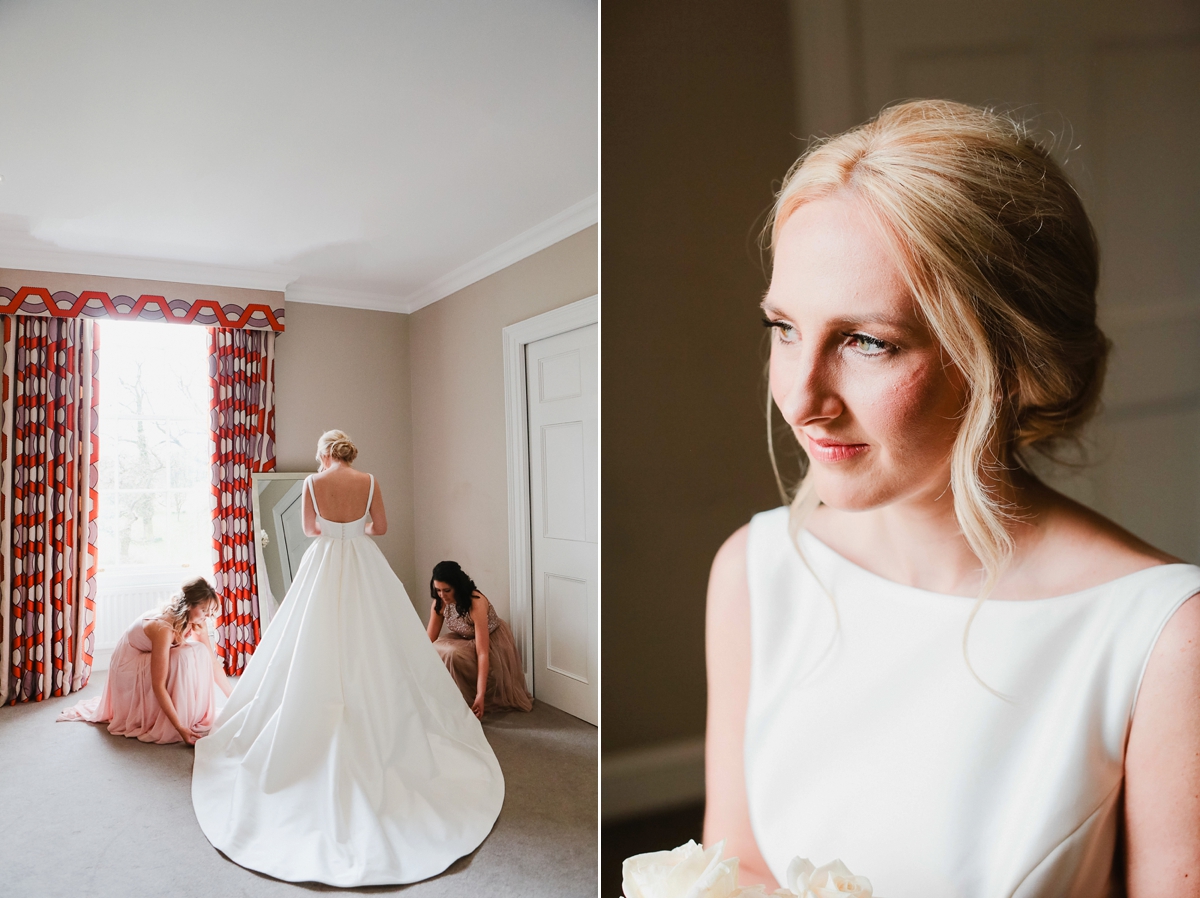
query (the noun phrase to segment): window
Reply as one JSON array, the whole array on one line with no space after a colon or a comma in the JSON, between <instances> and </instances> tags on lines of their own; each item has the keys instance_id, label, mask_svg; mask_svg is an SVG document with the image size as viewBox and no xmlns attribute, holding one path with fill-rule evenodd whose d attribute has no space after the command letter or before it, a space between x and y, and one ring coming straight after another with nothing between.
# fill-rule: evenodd
<instances>
[{"instance_id":1,"label":"window","mask_svg":"<svg viewBox=\"0 0 1200 898\"><path fill-rule=\"evenodd\" d=\"M164 603L185 581L201 575L211 579L211 473L207 333L203 327L119 321L100 322L100 401L99 566L97 608L97 667L104 663L113 646L135 617Z\"/></svg>"}]
</instances>

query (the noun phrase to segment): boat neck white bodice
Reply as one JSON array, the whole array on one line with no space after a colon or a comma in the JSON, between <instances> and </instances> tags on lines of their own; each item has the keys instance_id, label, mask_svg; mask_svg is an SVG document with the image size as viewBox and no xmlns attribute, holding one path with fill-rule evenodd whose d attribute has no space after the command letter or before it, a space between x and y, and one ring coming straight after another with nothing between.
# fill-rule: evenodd
<instances>
[{"instance_id":1,"label":"boat neck white bodice","mask_svg":"<svg viewBox=\"0 0 1200 898\"><path fill-rule=\"evenodd\" d=\"M374 477L370 475L370 485L366 508L362 517L356 520L348 522L334 522L322 517L317 502L312 476L306 477L304 482L309 492L320 531L320 537L338 539L353 539L365 535L365 526L370 517L369 511L373 500L374 484Z\"/></svg>"},{"instance_id":2,"label":"boat neck white bodice","mask_svg":"<svg viewBox=\"0 0 1200 898\"><path fill-rule=\"evenodd\" d=\"M777 881L797 854L820 864L839 857L885 898L1095 898L1124 893L1110 884L1128 731L1142 674L1158 635L1174 611L1200 588L1200 567L1183 564L1160 565L1069 595L1037 600L984 602L970 630L970 663L984 682L1008 699L998 698L973 678L963 655L963 635L973 600L896 584L855 565L805 531L801 535L802 559L787 534L787 507L754 516L746 545L753 657L745 736L745 775L750 817L757 844Z\"/></svg>"}]
</instances>

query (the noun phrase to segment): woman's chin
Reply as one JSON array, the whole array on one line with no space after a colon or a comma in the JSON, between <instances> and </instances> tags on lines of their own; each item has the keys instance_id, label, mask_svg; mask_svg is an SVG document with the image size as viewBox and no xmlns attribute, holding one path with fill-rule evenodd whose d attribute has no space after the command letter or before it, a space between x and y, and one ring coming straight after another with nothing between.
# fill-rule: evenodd
<instances>
[{"instance_id":1,"label":"woman's chin","mask_svg":"<svg viewBox=\"0 0 1200 898\"><path fill-rule=\"evenodd\" d=\"M822 476L822 472L814 471L814 489L822 505L839 511L850 512L858 512L869 511L889 504L893 497L873 483L867 482L863 477Z\"/></svg>"}]
</instances>

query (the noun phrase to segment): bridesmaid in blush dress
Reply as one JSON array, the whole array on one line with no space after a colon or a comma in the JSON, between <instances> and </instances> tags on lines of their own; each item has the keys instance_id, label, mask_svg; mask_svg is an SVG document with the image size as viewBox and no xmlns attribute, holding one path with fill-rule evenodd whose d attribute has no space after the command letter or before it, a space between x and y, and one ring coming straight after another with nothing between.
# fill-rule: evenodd
<instances>
[{"instance_id":1,"label":"bridesmaid in blush dress","mask_svg":"<svg viewBox=\"0 0 1200 898\"><path fill-rule=\"evenodd\" d=\"M511 629L459 565L453 561L442 561L434 567L430 588L433 601L428 627L430 639L475 715L481 718L486 708L532 711L533 703L526 687L521 663ZM450 632L441 634L443 621Z\"/></svg>"},{"instance_id":2,"label":"bridesmaid in blush dress","mask_svg":"<svg viewBox=\"0 0 1200 898\"><path fill-rule=\"evenodd\" d=\"M217 612L217 596L207 581L202 578L184 584L181 593L159 612L140 616L120 638L111 658L108 678L102 696L80 702L60 714L58 721L78 720L108 724L108 732L148 742L193 744L212 726L216 708L214 684L227 696L231 689L210 642L206 623Z\"/></svg>"}]
</instances>

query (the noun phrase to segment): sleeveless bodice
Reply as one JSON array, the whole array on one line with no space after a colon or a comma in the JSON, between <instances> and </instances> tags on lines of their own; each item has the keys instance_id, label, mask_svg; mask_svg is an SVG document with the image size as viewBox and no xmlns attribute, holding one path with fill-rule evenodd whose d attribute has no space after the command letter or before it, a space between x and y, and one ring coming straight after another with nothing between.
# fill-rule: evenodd
<instances>
[{"instance_id":1,"label":"sleeveless bodice","mask_svg":"<svg viewBox=\"0 0 1200 898\"><path fill-rule=\"evenodd\" d=\"M125 636L129 644L139 652L147 653L152 651L152 641L143 628L145 623L156 615L150 614L140 616L128 627Z\"/></svg>"},{"instance_id":2,"label":"sleeveless bodice","mask_svg":"<svg viewBox=\"0 0 1200 898\"><path fill-rule=\"evenodd\" d=\"M998 698L973 679L961 645L973 600L902 586L858 567L807 533L801 533L802 559L787 534L787 508L757 514L750 525L747 553L752 638L751 682L745 732L745 778L751 823L759 847L774 876L782 882L790 859L798 854L820 864L838 857L888 898L1051 898L1124 894L1109 883L1115 847L1126 742L1140 679L1159 632L1177 608L1200 589L1200 567L1178 564L1153 567L1071 595L1037 600L984 602L970 630L969 661L984 682L1007 698Z\"/></svg>"},{"instance_id":3,"label":"sleeveless bodice","mask_svg":"<svg viewBox=\"0 0 1200 898\"><path fill-rule=\"evenodd\" d=\"M305 479L316 515L321 537L336 539L352 539L364 536L366 523L370 520L369 511L373 499L374 483L373 475L369 475L371 479L366 508L362 517L354 521L348 522L336 522L325 519L321 516L317 502L311 475Z\"/></svg>"},{"instance_id":4,"label":"sleeveless bodice","mask_svg":"<svg viewBox=\"0 0 1200 898\"><path fill-rule=\"evenodd\" d=\"M158 617L160 612L152 611L139 616L127 629L125 636L128 643L139 652L148 653L152 651L153 645L150 637L145 631L144 627L145 623ZM189 642L196 641L187 636L183 637L179 642L174 641L177 637L173 636L171 648L176 648Z\"/></svg>"},{"instance_id":5,"label":"sleeveless bodice","mask_svg":"<svg viewBox=\"0 0 1200 898\"><path fill-rule=\"evenodd\" d=\"M469 639L473 639L475 635L475 628L473 620L468 616L460 615L455 604L451 602L444 602L442 612L449 630L459 636ZM500 622L493 605L488 601L488 629L490 633L495 631Z\"/></svg>"}]
</instances>

